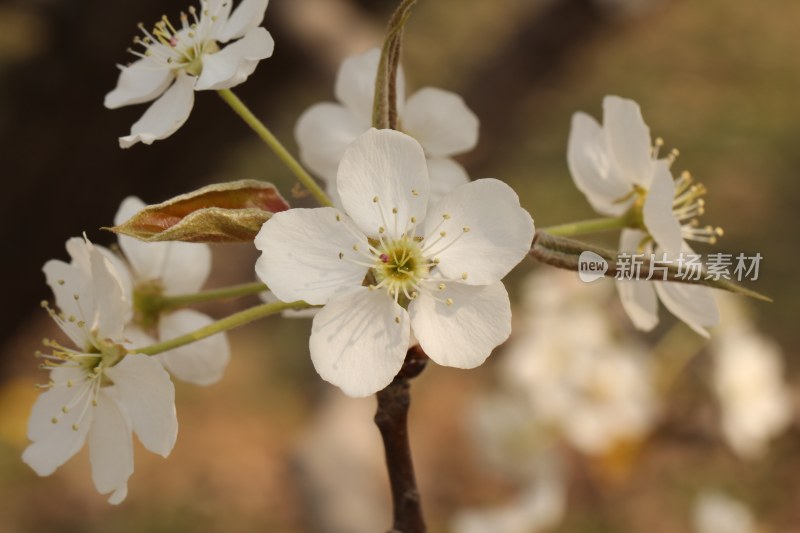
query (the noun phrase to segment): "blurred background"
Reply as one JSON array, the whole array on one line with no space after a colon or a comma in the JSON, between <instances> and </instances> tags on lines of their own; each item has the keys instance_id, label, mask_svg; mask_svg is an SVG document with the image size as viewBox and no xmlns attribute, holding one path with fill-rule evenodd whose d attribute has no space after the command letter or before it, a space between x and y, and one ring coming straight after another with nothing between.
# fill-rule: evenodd
<instances>
[{"instance_id":1,"label":"blurred background","mask_svg":"<svg viewBox=\"0 0 800 533\"><path fill-rule=\"evenodd\" d=\"M566 510L545 526L563 532L676 532L697 530L698 497L708 488L733 495L752 517L751 529L706 530L780 532L800 531L800 442L795 411L800 284L796 278L800 151L800 62L800 4L794 0L755 2L743 0L420 0L407 27L403 62L410 91L428 85L458 92L482 121L478 148L458 158L473 178L498 177L514 187L539 227L595 216L570 179L565 153L571 115L581 109L600 119L603 95L615 94L637 100L652 131L681 152L675 170L688 169L708 187L706 222L724 227L725 237L711 251L761 253L764 258L754 289L773 297L775 304L744 302L760 336L776 340L793 413L763 453L756 459L735 453L720 431L721 404L713 384L714 362L704 342L662 310L662 325L649 335L638 334L620 317L623 333L668 359L672 351L692 356L659 398L658 413L646 430L598 453L583 453L565 438L556 439ZM177 385L180 438L166 462L138 448L128 499L119 508L108 505L92 486L85 450L49 478L38 478L21 460L26 420L37 394L33 384L47 381L32 355L43 337L59 335L38 302L51 297L40 268L50 258L66 259L64 241L85 231L93 242L110 245L114 236L99 229L110 224L121 200L132 193L152 204L211 182L248 178L272 181L289 197L294 178L213 93L199 95L188 123L167 140L122 151L116 141L146 109L137 105L113 111L103 109L103 95L113 88L137 26L188 8L182 1L4 0L0 3L0 156L5 205L0 209L4 298L0 316L0 531L118 532L219 531L361 532L388 529L390 510L378 434L371 422L374 400L349 400L316 376L307 353L308 320L266 320L231 334L234 356L224 381L207 389ZM466 523L455 518L472 509L497 508L517 500L525 482L484 461L473 413L476 399L503 386L500 368L508 349L500 348L484 367L468 372L431 365L414 384L410 435L430 531L449 531ZM340 59L378 45L395 2L388 0L271 0L264 24L276 40L275 52L237 92L295 154L293 126L300 113L315 102L333 100L333 81ZM253 280L254 248L238 246L216 247L211 287ZM526 275L545 268L526 261L509 277L510 294L520 304ZM205 306L212 315L223 316L251 301ZM483 531L540 531L532 519L522 519L518 530L485 525ZM599 313L620 315L613 297ZM515 323L515 337L526 328L524 310ZM596 240L614 246L614 234Z\"/></svg>"}]
</instances>

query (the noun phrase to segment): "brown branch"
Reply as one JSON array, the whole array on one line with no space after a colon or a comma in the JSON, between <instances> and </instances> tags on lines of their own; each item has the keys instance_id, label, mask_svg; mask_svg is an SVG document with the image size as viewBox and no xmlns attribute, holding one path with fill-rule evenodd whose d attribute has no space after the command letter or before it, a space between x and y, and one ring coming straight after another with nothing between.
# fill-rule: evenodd
<instances>
[{"instance_id":1,"label":"brown branch","mask_svg":"<svg viewBox=\"0 0 800 533\"><path fill-rule=\"evenodd\" d=\"M390 480L393 504L393 527L389 533L424 533L426 528L422 512L420 493L417 488L408 435L408 412L410 404L409 380L417 376L425 368L427 357L418 345L409 350L402 368L391 384L377 393L378 405L374 420L380 431L384 445L386 461Z\"/></svg>"}]
</instances>

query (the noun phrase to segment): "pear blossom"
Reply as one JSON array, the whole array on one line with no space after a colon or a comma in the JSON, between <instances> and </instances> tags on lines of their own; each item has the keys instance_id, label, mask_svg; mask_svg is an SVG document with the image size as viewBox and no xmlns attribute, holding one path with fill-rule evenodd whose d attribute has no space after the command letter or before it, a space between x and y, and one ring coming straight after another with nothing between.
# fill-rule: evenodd
<instances>
[{"instance_id":1,"label":"pear blossom","mask_svg":"<svg viewBox=\"0 0 800 533\"><path fill-rule=\"evenodd\" d=\"M594 455L608 453L619 443L641 439L653 425L658 406L652 372L648 366L644 349L630 342L616 340L607 316L607 285L599 284L588 287L570 273L555 271L538 272L529 278L524 289L526 308L523 333L512 342L503 361L503 379L510 389L520 391L529 403L532 414L541 424L554 430L573 446L584 453ZM577 285L583 290L575 298Z\"/></svg>"},{"instance_id":2,"label":"pear blossom","mask_svg":"<svg viewBox=\"0 0 800 533\"><path fill-rule=\"evenodd\" d=\"M658 159L662 140L651 141L650 130L643 120L639 106L634 101L608 95L603 102L604 114L602 126L582 111L574 114L568 145L568 163L574 182L597 212L611 216L626 216L633 230L622 231L620 249L626 252L665 255L673 261L682 253L693 253L686 240L713 243L723 234L721 228L709 226L701 227L698 218L704 211L705 186L696 183L687 171L674 180L670 168L679 152L673 151L665 158ZM617 285L624 308L637 328L651 331L658 322L658 298L675 315L701 335L709 336L705 328L718 324L719 316L710 288L674 283L620 280Z\"/></svg>"},{"instance_id":3,"label":"pear blossom","mask_svg":"<svg viewBox=\"0 0 800 533\"><path fill-rule=\"evenodd\" d=\"M791 391L785 382L783 356L781 349L775 342L758 332L750 321L743 316L729 295L724 310L736 315L730 322L726 317L712 344L713 369L712 380L713 388L720 404L723 437L739 456L748 459L757 459L765 454L769 441L787 429L793 420L794 410Z\"/></svg>"},{"instance_id":4,"label":"pear blossom","mask_svg":"<svg viewBox=\"0 0 800 533\"><path fill-rule=\"evenodd\" d=\"M215 320L203 313L190 309L167 310L154 313L148 308L147 299L195 293L201 289L208 277L211 267L211 251L208 245L199 243L167 242L145 242L120 234L119 244L127 260L120 269L128 300L133 303L134 313L126 331L127 336L139 339L143 345L174 338L209 325ZM230 358L230 347L226 335L222 333L154 356L175 378L199 385L210 385L222 378ZM115 224L119 225L144 208L145 204L137 197L127 197L121 204L115 217Z\"/></svg>"},{"instance_id":5,"label":"pear blossom","mask_svg":"<svg viewBox=\"0 0 800 533\"><path fill-rule=\"evenodd\" d=\"M227 89L243 83L254 71L259 61L272 55L275 43L269 33L260 26L269 0L244 0L232 11L232 0L201 0L199 10L192 6L188 13L181 13L179 25L173 25L165 15L150 32L139 24L144 37L136 37L133 42L143 50L128 49L138 60L127 66L120 66L121 71L116 88L105 96L105 105L108 109L154 101L141 118L132 126L130 135L120 138L120 147L127 148L139 142L147 144L168 137L180 128L188 118L194 103L194 91Z\"/></svg>"},{"instance_id":6,"label":"pear blossom","mask_svg":"<svg viewBox=\"0 0 800 533\"><path fill-rule=\"evenodd\" d=\"M380 58L380 49L374 48L362 54L346 58L339 67L335 84L335 93L338 103L326 102L313 105L300 116L295 128L295 136L303 163L326 182L328 192L335 204L339 205L335 182L338 166L348 145L371 127L375 84ZM430 181L430 200L435 201L454 188L469 181L466 171L451 157L471 150L477 144L479 124L478 118L465 104L462 98L454 93L431 87L422 88L406 100L404 74L399 68L397 82L397 103L401 130L416 139L422 146L426 155Z\"/></svg>"},{"instance_id":7,"label":"pear blossom","mask_svg":"<svg viewBox=\"0 0 800 533\"><path fill-rule=\"evenodd\" d=\"M412 331L427 355L438 364L468 369L482 364L494 347L505 341L511 331L511 311L507 292L500 280L528 253L534 231L532 217L520 207L518 198L511 188L496 179L484 179L461 185L429 208L429 181L424 151L418 142L399 131L370 129L349 147L342 158L336 181L343 208L293 209L277 214L265 223L254 241L261 254L255 271L281 301L303 300L312 305L325 305L314 318L309 345L312 360L319 375L352 396L367 396L387 386L402 367Z\"/></svg>"},{"instance_id":8,"label":"pear blossom","mask_svg":"<svg viewBox=\"0 0 800 533\"><path fill-rule=\"evenodd\" d=\"M693 528L696 533L757 533L759 529L752 511L743 503L722 492L708 490L701 493L696 500L693 515Z\"/></svg>"},{"instance_id":9,"label":"pear blossom","mask_svg":"<svg viewBox=\"0 0 800 533\"><path fill-rule=\"evenodd\" d=\"M72 348L51 340L44 341L51 353L39 354L50 373L50 380L34 405L28 427L28 436L32 442L23 453L23 460L41 476L50 475L88 442L93 482L101 494L110 494L109 503L118 504L127 496L127 481L133 470L133 446L131 432L135 432L146 449L165 457L171 452L177 435L177 423L174 401L174 388L168 374L157 360L142 354L127 354L130 344L123 333L129 307L119 275L105 251L82 239L76 238L67 241L67 249L72 259L69 263L54 259L45 264L44 270L48 283L53 290L59 311L49 310L52 317L76 347Z\"/></svg>"}]
</instances>

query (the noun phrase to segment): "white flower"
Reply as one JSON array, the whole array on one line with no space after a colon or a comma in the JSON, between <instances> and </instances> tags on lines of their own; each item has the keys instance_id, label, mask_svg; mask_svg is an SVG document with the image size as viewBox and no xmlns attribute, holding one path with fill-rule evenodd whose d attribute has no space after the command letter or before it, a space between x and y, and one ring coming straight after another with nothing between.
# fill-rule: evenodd
<instances>
[{"instance_id":1,"label":"white flower","mask_svg":"<svg viewBox=\"0 0 800 533\"><path fill-rule=\"evenodd\" d=\"M211 266L211 250L206 244L175 242L143 242L131 237L119 235L119 243L130 267L124 269L123 283L126 287L126 296L135 305L134 322L126 331L126 335L139 339L143 344L152 343L151 335L163 341L180 336L211 324L214 320L207 315L191 309L182 309L152 313L147 304L148 298L196 293L201 289L209 274ZM217 382L223 375L230 357L230 349L226 335L222 333L155 356L171 374L181 380L200 385L207 385ZM121 204L115 218L115 224L121 224L146 206L143 201L135 197L128 197Z\"/></svg>"},{"instance_id":2,"label":"white flower","mask_svg":"<svg viewBox=\"0 0 800 533\"><path fill-rule=\"evenodd\" d=\"M337 186L345 212L334 208L294 209L274 215L262 228L254 241L261 254L255 272L282 301L303 300L313 305L326 305L314 318L310 343L311 359L320 375L352 396L366 396L384 388L401 368L408 347L411 329L425 352L438 364L463 368L479 366L510 333L510 303L501 279L529 252L534 224L511 188L497 180L485 179L462 185L428 209L429 184L423 149L414 139L398 131L372 129L358 138L347 150L338 169Z\"/></svg>"},{"instance_id":3,"label":"white flower","mask_svg":"<svg viewBox=\"0 0 800 533\"><path fill-rule=\"evenodd\" d=\"M146 144L168 137L180 128L188 118L194 103L194 91L227 89L243 83L254 71L259 61L272 55L274 42L269 33L260 26L269 0L245 0L231 13L231 0L202 0L199 12L193 7L181 15L180 24L176 27L164 16L150 32L140 25L144 38L135 38L134 43L142 47L143 51L129 50L140 59L128 66L122 67L117 87L105 96L105 106L110 109L156 100L132 127L130 135L120 138L120 147L127 148L140 141ZM237 40L221 49L219 44Z\"/></svg>"},{"instance_id":4,"label":"white flower","mask_svg":"<svg viewBox=\"0 0 800 533\"><path fill-rule=\"evenodd\" d=\"M325 102L316 104L304 112L298 120L295 130L295 137L299 146L301 159L313 172L326 181L328 192L339 206L338 193L335 183L338 165L348 145L371 127L375 83L381 51L376 48L363 54L345 59L340 66L335 84L335 95L340 103ZM417 140L425 150L430 180L430 201L435 202L450 190L469 181L466 171L450 157L471 150L477 144L479 123L473 112L468 109L460 96L440 89L428 87L419 90L406 100L403 73L399 70L397 88L397 104L400 117L400 129Z\"/></svg>"},{"instance_id":5,"label":"white flower","mask_svg":"<svg viewBox=\"0 0 800 533\"><path fill-rule=\"evenodd\" d=\"M568 145L568 164L575 183L596 211L609 216L627 215L638 230L622 232L620 250L635 253L655 251L658 256L663 252L673 259L681 253L693 253L684 240L714 243L723 230L710 226L700 227L698 217L703 214L706 189L702 184L695 184L687 171L674 181L669 167L678 155L674 150L666 159L658 159L659 148L663 143L659 138L653 146L649 129L643 120L639 106L634 101L608 95L603 102L604 114L602 127L590 116L580 112L574 114ZM720 319L710 288L677 283L626 281L617 284L624 307L636 327L643 330L652 330L658 322L658 296L668 309L701 335L708 336L704 328L716 325Z\"/></svg>"},{"instance_id":6,"label":"white flower","mask_svg":"<svg viewBox=\"0 0 800 533\"><path fill-rule=\"evenodd\" d=\"M790 391L785 382L782 353L776 343L760 334L752 328L743 325L741 319L735 327L722 327L712 346L714 366L713 377L713 387L722 408L722 428L724 437L736 453L745 458L754 459L763 455L770 440L780 434L791 424L794 410Z\"/></svg>"},{"instance_id":7,"label":"white flower","mask_svg":"<svg viewBox=\"0 0 800 533\"><path fill-rule=\"evenodd\" d=\"M693 519L693 528L696 533L756 533L758 530L755 519L751 511L741 502L732 498L726 494L715 491L704 491L697 499L694 510Z\"/></svg>"},{"instance_id":8,"label":"white flower","mask_svg":"<svg viewBox=\"0 0 800 533\"><path fill-rule=\"evenodd\" d=\"M40 354L51 373L50 382L33 407L28 427L28 437L33 441L23 453L23 460L42 476L49 475L81 449L87 439L94 483L100 494L112 493L108 502L119 504L127 495L127 481L133 470L133 447L131 431L135 432L146 449L165 457L170 453L177 435L177 422L174 403L174 388L167 373L157 360L141 354L126 355L123 330L129 305L125 300L123 286L106 252L81 239L75 238L67 242L67 249L73 259L70 264L53 259L43 267L48 283L54 292L59 312L50 311L51 315L77 348L68 348L54 341L46 341L51 354Z\"/></svg>"},{"instance_id":9,"label":"white flower","mask_svg":"<svg viewBox=\"0 0 800 533\"><path fill-rule=\"evenodd\" d=\"M572 273L545 271L530 277L525 295L530 302L523 332L512 344L503 361L504 380L529 400L534 417L542 424L556 430L574 447L587 454L609 453L616 444L641 438L652 426L657 410L657 400L651 373L646 363L645 352L634 344L623 344L614 338L607 316L606 292L603 284L587 287ZM564 296L559 299L554 291L544 300L538 290L543 286L558 287ZM584 293L578 298L572 297L576 285L583 285Z\"/></svg>"}]
</instances>

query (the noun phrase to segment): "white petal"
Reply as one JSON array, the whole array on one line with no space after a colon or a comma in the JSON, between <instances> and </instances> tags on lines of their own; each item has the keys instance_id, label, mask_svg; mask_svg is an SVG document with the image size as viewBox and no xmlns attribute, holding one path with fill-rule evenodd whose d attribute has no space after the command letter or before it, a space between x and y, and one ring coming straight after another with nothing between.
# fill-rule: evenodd
<instances>
[{"instance_id":1,"label":"white petal","mask_svg":"<svg viewBox=\"0 0 800 533\"><path fill-rule=\"evenodd\" d=\"M112 109L124 106L151 101L164 92L174 78L171 69L159 67L157 63L148 58L138 60L129 66L122 67L116 88L106 95L104 104L106 108Z\"/></svg>"},{"instance_id":2,"label":"white petal","mask_svg":"<svg viewBox=\"0 0 800 533\"><path fill-rule=\"evenodd\" d=\"M451 158L432 158L428 157L427 161L430 183L429 204L431 205L437 202L450 192L459 186L469 182L469 177L463 167Z\"/></svg>"},{"instance_id":3,"label":"white petal","mask_svg":"<svg viewBox=\"0 0 800 533\"><path fill-rule=\"evenodd\" d=\"M339 67L335 84L335 92L336 98L358 117L362 123L372 124L372 116L375 86L380 57L380 49L374 48L362 54L346 58ZM397 83L397 100L398 112L401 112L405 97L405 85L403 71L399 68Z\"/></svg>"},{"instance_id":4,"label":"white petal","mask_svg":"<svg viewBox=\"0 0 800 533\"><path fill-rule=\"evenodd\" d=\"M623 307L637 329L648 331L653 329L658 323L658 304L655 291L654 282L631 280L617 280L616 285ZM635 253L640 242L646 237L645 233L638 230L622 230L620 244L620 251L631 253Z\"/></svg>"},{"instance_id":5,"label":"white petal","mask_svg":"<svg viewBox=\"0 0 800 533\"><path fill-rule=\"evenodd\" d=\"M314 318L309 344L312 361L316 370L323 379L339 387L349 396L358 397L368 396L386 387L402 367L409 341L409 326L408 313L394 302L386 291L360 287L354 290L336 295Z\"/></svg>"},{"instance_id":6,"label":"white petal","mask_svg":"<svg viewBox=\"0 0 800 533\"><path fill-rule=\"evenodd\" d=\"M660 299L670 312L684 322L696 332L705 337L710 336L705 328L714 326L719 323L719 311L711 289L707 287L676 282L655 282L655 288Z\"/></svg>"},{"instance_id":7,"label":"white petal","mask_svg":"<svg viewBox=\"0 0 800 533\"><path fill-rule=\"evenodd\" d=\"M220 42L226 42L243 36L253 29L259 26L263 21L268 3L268 0L242 0L227 20L227 23L216 32L215 39Z\"/></svg>"},{"instance_id":8,"label":"white petal","mask_svg":"<svg viewBox=\"0 0 800 533\"><path fill-rule=\"evenodd\" d=\"M114 383L118 392L120 402L129 417L134 431L143 445L149 450L165 457L169 454L174 445L178 430L174 399L174 387L168 374L156 359L142 354L131 354L124 357L116 366L106 369L105 373Z\"/></svg>"},{"instance_id":9,"label":"white petal","mask_svg":"<svg viewBox=\"0 0 800 533\"><path fill-rule=\"evenodd\" d=\"M426 354L438 364L460 368L473 368L482 364L494 348L505 341L511 333L511 310L508 295L502 283L498 282L484 286L473 286L456 282L445 282L446 288L440 291L434 284L430 290L423 290L409 307L413 332ZM448 299L453 301L447 306Z\"/></svg>"},{"instance_id":10,"label":"white petal","mask_svg":"<svg viewBox=\"0 0 800 533\"><path fill-rule=\"evenodd\" d=\"M204 386L217 382L223 376L230 357L230 349L226 335L221 333L191 344L166 352L157 356L171 374L180 380ZM215 321L210 317L197 311L185 309L171 313L163 314L160 318L158 326L160 340L164 341L193 331L210 324Z\"/></svg>"},{"instance_id":11,"label":"white petal","mask_svg":"<svg viewBox=\"0 0 800 533\"><path fill-rule=\"evenodd\" d=\"M406 103L401 119L403 130L420 142L429 156L449 156L459 154L473 149L478 142L479 122L478 118L466 105L463 99L457 94L436 88L426 87L413 94Z\"/></svg>"},{"instance_id":12,"label":"white petal","mask_svg":"<svg viewBox=\"0 0 800 533\"><path fill-rule=\"evenodd\" d=\"M306 110L299 118L294 131L302 162L330 185L334 183L338 167L346 148L361 134L369 129L369 123L360 121L357 116L346 108L338 104L328 103L318 103Z\"/></svg>"},{"instance_id":13,"label":"white petal","mask_svg":"<svg viewBox=\"0 0 800 533\"><path fill-rule=\"evenodd\" d=\"M681 250L682 238L681 224L673 213L672 209L675 191L674 181L666 161L658 161L655 165L655 169L651 186L647 194L643 208L643 221L649 233L660 248L671 255L679 254Z\"/></svg>"},{"instance_id":14,"label":"white petal","mask_svg":"<svg viewBox=\"0 0 800 533\"><path fill-rule=\"evenodd\" d=\"M341 161L337 176L337 186L344 209L367 236L377 236L381 227L385 226L386 234L393 237L399 237L406 231L413 216L421 222L425 215L429 191L429 182L425 157L421 146L412 138L398 131L370 129L348 147Z\"/></svg>"},{"instance_id":15,"label":"white petal","mask_svg":"<svg viewBox=\"0 0 800 533\"><path fill-rule=\"evenodd\" d=\"M134 469L133 460L133 446L130 426L125 415L111 395L105 390L101 390L98 395L98 401L96 406L92 407L94 411L94 419L88 438L89 454L93 481L97 490L102 494L112 493L109 499L110 503L117 504L124 500L127 494L127 481Z\"/></svg>"},{"instance_id":16,"label":"white petal","mask_svg":"<svg viewBox=\"0 0 800 533\"><path fill-rule=\"evenodd\" d=\"M132 126L130 135L119 139L121 148L127 148L139 142L146 144L168 137L178 130L188 118L194 103L194 86L195 78L187 75L180 75L169 89L151 105L141 118Z\"/></svg>"},{"instance_id":17,"label":"white petal","mask_svg":"<svg viewBox=\"0 0 800 533\"><path fill-rule=\"evenodd\" d=\"M171 295L198 292L208 277L211 267L211 251L209 245L198 243L168 242L144 242L132 237L122 235L118 236L120 246L135 272L137 282L157 281L161 284L166 295ZM115 225L122 224L147 205L136 197L128 197L122 202L114 220Z\"/></svg>"},{"instance_id":18,"label":"white petal","mask_svg":"<svg viewBox=\"0 0 800 533\"><path fill-rule=\"evenodd\" d=\"M627 182L639 185L647 189L651 182L654 162L651 155L652 145L649 129L643 120L640 108L634 101L614 96L607 96L603 101L604 115L604 122L603 126L607 136L610 148L615 160Z\"/></svg>"},{"instance_id":19,"label":"white petal","mask_svg":"<svg viewBox=\"0 0 800 533\"><path fill-rule=\"evenodd\" d=\"M89 278L77 267L58 260L50 260L43 267L47 282L54 294L56 306L67 318L74 317L78 320L82 320L88 323L88 319L83 314L83 308L78 305L78 300L84 302L89 317L93 316L94 310L94 301L88 288ZM90 337L86 328L79 328L75 321L68 321L62 324L62 329L79 348L90 349ZM73 298L77 293L79 300Z\"/></svg>"},{"instance_id":20,"label":"white petal","mask_svg":"<svg viewBox=\"0 0 800 533\"><path fill-rule=\"evenodd\" d=\"M430 209L424 226L425 244L424 256L439 259L438 269L445 278L462 279L468 284L486 285L500 280L527 255L530 249L534 232L533 222L527 211L520 207L518 195L507 185L496 179L480 179L457 188ZM437 243L442 231L447 235ZM450 216L441 225L444 216Z\"/></svg>"},{"instance_id":21,"label":"white petal","mask_svg":"<svg viewBox=\"0 0 800 533\"><path fill-rule=\"evenodd\" d=\"M93 331L97 331L97 335L102 339L121 339L124 326L130 314L130 302L126 300L125 289L119 275L110 262L99 248L87 243L90 247L89 251L92 271L92 291L93 289L95 315L89 323Z\"/></svg>"},{"instance_id":22,"label":"white petal","mask_svg":"<svg viewBox=\"0 0 800 533\"><path fill-rule=\"evenodd\" d=\"M633 184L625 181L614 164L605 134L600 125L591 116L578 112L573 115L568 144L567 161L575 185L585 196L595 210L606 215L619 216L627 210L634 198L631 198L623 202L619 201L633 190Z\"/></svg>"},{"instance_id":23,"label":"white petal","mask_svg":"<svg viewBox=\"0 0 800 533\"><path fill-rule=\"evenodd\" d=\"M369 267L353 263L349 260L362 262L367 259L353 249L353 245L366 254L368 247L368 241L353 224L350 219L335 208L319 208L314 209L293 209L276 214L264 224L255 239L255 245L262 253L256 264L256 273L281 301L289 302L303 300L313 305L324 304L339 288L360 286Z\"/></svg>"},{"instance_id":24,"label":"white petal","mask_svg":"<svg viewBox=\"0 0 800 533\"><path fill-rule=\"evenodd\" d=\"M33 442L24 451L22 458L39 476L47 476L51 474L82 448L92 422L92 414L91 407L87 407L87 403L91 401L91 394L86 389L86 384L80 383L77 379L72 387L60 384L41 394L33 406L28 425L28 436ZM74 404L67 413L62 413L62 408L72 403L83 392L82 400ZM80 422L77 430L73 430L73 424ZM54 417L58 419L57 423L51 422ZM78 377L80 372L73 377Z\"/></svg>"},{"instance_id":25,"label":"white petal","mask_svg":"<svg viewBox=\"0 0 800 533\"><path fill-rule=\"evenodd\" d=\"M202 60L203 64L202 72L195 85L195 90L219 90L233 87L242 83L253 73L260 60L270 57L274 49L274 40L266 29L259 27L252 30L241 39L227 46L217 53L204 55Z\"/></svg>"}]
</instances>

